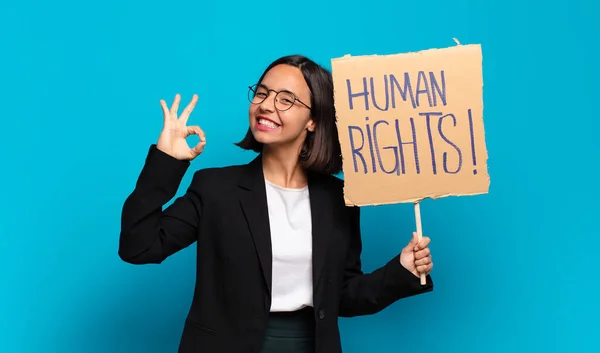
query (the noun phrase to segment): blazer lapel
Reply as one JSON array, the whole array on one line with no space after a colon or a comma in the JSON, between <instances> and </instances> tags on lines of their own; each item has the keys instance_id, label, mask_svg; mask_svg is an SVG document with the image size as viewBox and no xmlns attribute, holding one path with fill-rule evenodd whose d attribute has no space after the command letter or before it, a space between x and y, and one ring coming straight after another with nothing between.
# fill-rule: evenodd
<instances>
[{"instance_id":1,"label":"blazer lapel","mask_svg":"<svg viewBox=\"0 0 600 353\"><path fill-rule=\"evenodd\" d=\"M266 191L262 166L262 161L261 154L246 166L245 173L239 184L241 189L240 200L241 206L254 242L261 266L264 279L270 296L271 291L272 271L272 253L270 229Z\"/></svg>"},{"instance_id":2,"label":"blazer lapel","mask_svg":"<svg viewBox=\"0 0 600 353\"><path fill-rule=\"evenodd\" d=\"M331 199L329 196L324 183L318 176L311 176L309 180L309 186L312 226L313 272L313 284L315 288L319 285L321 276L326 259L332 224L332 216Z\"/></svg>"}]
</instances>

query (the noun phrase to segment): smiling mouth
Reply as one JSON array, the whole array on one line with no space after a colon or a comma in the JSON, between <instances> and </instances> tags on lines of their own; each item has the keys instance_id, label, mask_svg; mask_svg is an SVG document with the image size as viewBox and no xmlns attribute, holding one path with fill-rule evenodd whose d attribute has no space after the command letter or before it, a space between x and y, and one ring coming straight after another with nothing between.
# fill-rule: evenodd
<instances>
[{"instance_id":1,"label":"smiling mouth","mask_svg":"<svg viewBox=\"0 0 600 353\"><path fill-rule=\"evenodd\" d=\"M261 118L258 119L258 124L271 128L278 128L279 126L279 125L267 119Z\"/></svg>"}]
</instances>

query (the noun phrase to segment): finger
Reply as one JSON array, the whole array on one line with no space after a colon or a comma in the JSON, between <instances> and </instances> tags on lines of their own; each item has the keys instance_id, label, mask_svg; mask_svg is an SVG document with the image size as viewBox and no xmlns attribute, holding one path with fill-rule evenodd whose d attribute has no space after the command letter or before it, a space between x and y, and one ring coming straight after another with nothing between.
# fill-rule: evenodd
<instances>
[{"instance_id":1,"label":"finger","mask_svg":"<svg viewBox=\"0 0 600 353\"><path fill-rule=\"evenodd\" d=\"M185 108L180 116L180 120L185 124L186 123L198 100L198 95L194 94L190 103Z\"/></svg>"},{"instance_id":2,"label":"finger","mask_svg":"<svg viewBox=\"0 0 600 353\"><path fill-rule=\"evenodd\" d=\"M175 118L177 117L177 114L181 97L180 94L176 94L172 105L170 111L172 117Z\"/></svg>"},{"instance_id":3,"label":"finger","mask_svg":"<svg viewBox=\"0 0 600 353\"><path fill-rule=\"evenodd\" d=\"M419 242L416 247L415 246L416 251L426 248L429 244L430 242L430 238L428 237L422 237L422 238Z\"/></svg>"},{"instance_id":4,"label":"finger","mask_svg":"<svg viewBox=\"0 0 600 353\"><path fill-rule=\"evenodd\" d=\"M413 236L411 240L411 244L415 245L415 247L418 242L418 237L417 232L412 232Z\"/></svg>"},{"instance_id":5,"label":"finger","mask_svg":"<svg viewBox=\"0 0 600 353\"><path fill-rule=\"evenodd\" d=\"M164 118L165 120L169 119L170 115L170 113L166 103L162 98L160 101L160 102L163 112Z\"/></svg>"},{"instance_id":6,"label":"finger","mask_svg":"<svg viewBox=\"0 0 600 353\"><path fill-rule=\"evenodd\" d=\"M425 248L425 249L418 251L414 254L415 260L419 260L425 258L431 254L430 248Z\"/></svg>"},{"instance_id":7,"label":"finger","mask_svg":"<svg viewBox=\"0 0 600 353\"><path fill-rule=\"evenodd\" d=\"M423 273L427 274L431 271L433 267L433 263L431 263L427 265L417 266L416 269L419 273Z\"/></svg>"},{"instance_id":8,"label":"finger","mask_svg":"<svg viewBox=\"0 0 600 353\"><path fill-rule=\"evenodd\" d=\"M421 266L430 264L432 261L431 255L426 257L418 260L415 260L415 266Z\"/></svg>"},{"instance_id":9,"label":"finger","mask_svg":"<svg viewBox=\"0 0 600 353\"><path fill-rule=\"evenodd\" d=\"M204 148L206 144L206 141L201 141L193 148L191 150L194 158L203 152Z\"/></svg>"},{"instance_id":10,"label":"finger","mask_svg":"<svg viewBox=\"0 0 600 353\"><path fill-rule=\"evenodd\" d=\"M196 135L199 137L200 141L197 145L192 148L191 148L190 152L193 158L197 157L198 155L202 153L206 144L206 139L204 131L198 126L189 126L186 131L187 131L186 137L192 135Z\"/></svg>"},{"instance_id":11,"label":"finger","mask_svg":"<svg viewBox=\"0 0 600 353\"><path fill-rule=\"evenodd\" d=\"M197 135L199 138L201 142L206 142L206 139L204 131L198 126L188 126L187 129L186 137L192 135Z\"/></svg>"}]
</instances>

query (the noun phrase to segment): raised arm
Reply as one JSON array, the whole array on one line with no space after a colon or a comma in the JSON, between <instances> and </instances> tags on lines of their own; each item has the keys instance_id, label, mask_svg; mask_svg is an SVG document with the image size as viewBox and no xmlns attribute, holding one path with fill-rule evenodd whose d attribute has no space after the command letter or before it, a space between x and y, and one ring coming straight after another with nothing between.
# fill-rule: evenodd
<instances>
[{"instance_id":1,"label":"raised arm","mask_svg":"<svg viewBox=\"0 0 600 353\"><path fill-rule=\"evenodd\" d=\"M190 165L190 161L202 153L206 141L202 130L196 126L186 127L187 120L197 101L196 94L178 119L177 114L180 96L176 95L172 108L168 109L165 102L161 100L164 116L164 126L157 145L152 145L146 159L144 166L133 191L127 198L122 208L121 227L118 255L125 261L133 264L160 263L169 256L193 243L196 239L198 224L202 209L202 201L198 191L200 173L195 174L191 185L183 196L178 198L167 208L163 211L164 205L174 197L185 173ZM200 135L200 143L193 148L189 147L185 139L192 134Z\"/></svg>"},{"instance_id":2,"label":"raised arm","mask_svg":"<svg viewBox=\"0 0 600 353\"><path fill-rule=\"evenodd\" d=\"M150 149L143 169L139 177L134 190L127 198L122 208L120 240L118 253L122 260L135 264L160 263L170 255L192 244L195 240L202 207L201 199L192 186L187 191L184 195L178 198L168 207L163 212L163 206L174 197L184 174L189 166L189 162L177 160L161 151L153 145Z\"/></svg>"},{"instance_id":3,"label":"raised arm","mask_svg":"<svg viewBox=\"0 0 600 353\"><path fill-rule=\"evenodd\" d=\"M351 224L351 239L347 257L342 291L340 301L339 315L343 317L349 317L361 315L367 315L377 313L396 301L402 298L428 292L433 290L432 278L427 274L427 283L423 287L420 283L420 279L402 265L400 261L400 254L391 259L382 267L368 274L363 274L361 266L361 258L362 245L360 227L360 207L348 207L349 217Z\"/></svg>"}]
</instances>

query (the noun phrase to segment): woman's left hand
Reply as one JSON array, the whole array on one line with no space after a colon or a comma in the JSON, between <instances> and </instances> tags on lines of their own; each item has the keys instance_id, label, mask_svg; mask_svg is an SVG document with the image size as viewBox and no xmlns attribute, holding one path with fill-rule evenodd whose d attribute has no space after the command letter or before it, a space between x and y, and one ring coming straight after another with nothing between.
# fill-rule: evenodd
<instances>
[{"instance_id":1,"label":"woman's left hand","mask_svg":"<svg viewBox=\"0 0 600 353\"><path fill-rule=\"evenodd\" d=\"M402 251L400 257L400 262L403 266L417 277L423 274L427 275L432 271L433 265L430 249L429 248L430 238L423 236L420 242L418 242L416 232L413 232L413 237L407 246Z\"/></svg>"}]
</instances>

